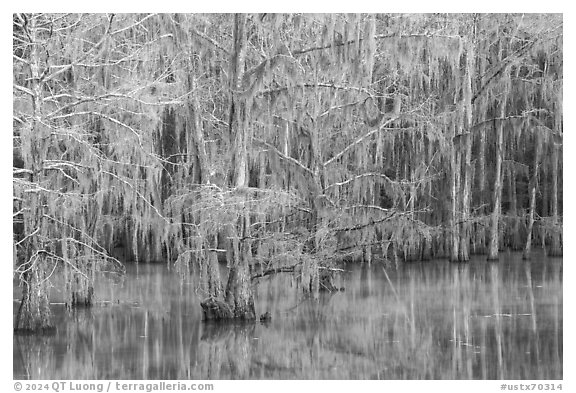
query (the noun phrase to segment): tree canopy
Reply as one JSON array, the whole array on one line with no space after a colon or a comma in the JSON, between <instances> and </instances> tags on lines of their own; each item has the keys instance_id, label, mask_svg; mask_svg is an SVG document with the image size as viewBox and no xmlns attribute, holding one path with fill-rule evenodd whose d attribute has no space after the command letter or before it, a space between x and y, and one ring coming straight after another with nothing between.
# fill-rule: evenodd
<instances>
[{"instance_id":1,"label":"tree canopy","mask_svg":"<svg viewBox=\"0 0 576 393\"><path fill-rule=\"evenodd\" d=\"M14 267L25 289L16 329L35 330L49 326L48 287L52 274L64 275L69 306L92 303L93 281L103 271L121 271L123 262L167 261L185 275L191 266L203 277L205 297L224 302L233 317L254 318L251 286L268 275L288 271L296 273L303 291L313 293L330 286L326 278L339 260L371 260L373 253L396 262L446 257L467 262L471 253L485 253L496 259L500 248L524 249L527 258L533 238L550 247L551 255L562 254L562 133L563 30L561 14L235 14L13 14ZM220 278L218 260L227 259L228 275Z\"/></svg>"}]
</instances>

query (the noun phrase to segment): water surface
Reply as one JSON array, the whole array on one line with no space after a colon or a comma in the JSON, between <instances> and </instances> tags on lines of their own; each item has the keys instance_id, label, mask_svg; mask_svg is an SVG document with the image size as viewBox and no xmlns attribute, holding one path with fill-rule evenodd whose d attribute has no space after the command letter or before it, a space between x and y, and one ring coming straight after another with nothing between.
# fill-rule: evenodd
<instances>
[{"instance_id":1,"label":"water surface","mask_svg":"<svg viewBox=\"0 0 576 393\"><path fill-rule=\"evenodd\" d=\"M163 264L128 266L125 278L100 283L96 290L99 304L92 308L67 312L61 304L52 304L57 331L53 336L14 336L14 379L406 379L562 379L562 260L535 256L531 262L522 261L518 255L507 254L498 263L486 262L484 257L473 258L469 264L456 264L440 261L405 264L398 267L381 263L346 265L338 283L347 290L332 294L322 294L318 300L303 297L294 278L286 273L260 280L256 301L257 313L272 312L271 323L234 323L223 325L201 322L199 285L193 275L180 285L176 273ZM50 296L55 303L61 303L61 294L54 288ZM14 302L14 316L18 305ZM18 298L19 288L13 294Z\"/></svg>"}]
</instances>

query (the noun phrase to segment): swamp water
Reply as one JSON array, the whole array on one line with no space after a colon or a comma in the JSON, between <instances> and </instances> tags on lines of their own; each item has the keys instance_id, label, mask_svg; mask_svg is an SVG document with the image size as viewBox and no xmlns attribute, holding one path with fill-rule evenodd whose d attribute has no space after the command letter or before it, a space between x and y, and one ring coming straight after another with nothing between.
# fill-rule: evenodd
<instances>
[{"instance_id":1,"label":"swamp water","mask_svg":"<svg viewBox=\"0 0 576 393\"><path fill-rule=\"evenodd\" d=\"M302 297L289 273L261 279L256 299L257 314L270 311L273 319L268 323L233 323L221 325L202 322L197 283L193 276L181 286L175 273L164 264L128 266L126 277L111 281L101 280L95 292L100 302L91 309L80 309L70 313L66 311L55 287L51 294L56 334L48 336L13 336L13 373L15 379L380 379L562 379L563 318L562 309L562 259L534 255L531 262L522 261L517 254L503 254L498 263L486 262L484 256L474 257L470 263L462 265L441 261L404 264L397 268L379 263L346 265L337 285L345 285L346 291L321 295L318 300ZM15 285L14 298L19 299L20 288ZM14 301L14 317L20 303Z\"/></svg>"}]
</instances>

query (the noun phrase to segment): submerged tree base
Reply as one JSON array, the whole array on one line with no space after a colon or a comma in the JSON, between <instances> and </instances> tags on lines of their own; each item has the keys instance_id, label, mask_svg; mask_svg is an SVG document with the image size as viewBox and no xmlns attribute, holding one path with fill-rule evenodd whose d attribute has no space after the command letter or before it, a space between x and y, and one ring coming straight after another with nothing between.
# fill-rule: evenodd
<instances>
[{"instance_id":1,"label":"submerged tree base","mask_svg":"<svg viewBox=\"0 0 576 393\"><path fill-rule=\"evenodd\" d=\"M47 304L33 305L39 307L33 307L29 304L22 302L16 318L16 323L14 329L15 334L29 335L48 334L54 334L56 329L55 328L50 321L50 311Z\"/></svg>"},{"instance_id":2,"label":"submerged tree base","mask_svg":"<svg viewBox=\"0 0 576 393\"><path fill-rule=\"evenodd\" d=\"M201 302L204 320L209 320L214 321L234 319L234 314L230 306L226 303L222 301L212 298L208 298Z\"/></svg>"},{"instance_id":3,"label":"submerged tree base","mask_svg":"<svg viewBox=\"0 0 576 393\"><path fill-rule=\"evenodd\" d=\"M50 307L49 306L47 280L43 272L39 268L39 264L31 266L24 274L22 279L24 283L22 298L15 321L14 332L21 332L25 334L37 334L52 331L54 328L52 322Z\"/></svg>"},{"instance_id":4,"label":"submerged tree base","mask_svg":"<svg viewBox=\"0 0 576 393\"><path fill-rule=\"evenodd\" d=\"M553 247L549 250L548 255L550 257L562 257L563 255L562 249L560 248L555 248Z\"/></svg>"},{"instance_id":5,"label":"submerged tree base","mask_svg":"<svg viewBox=\"0 0 576 393\"><path fill-rule=\"evenodd\" d=\"M71 293L71 300L67 307L73 308L77 308L90 307L93 305L94 291L94 287L90 286L84 291L79 291Z\"/></svg>"},{"instance_id":6,"label":"submerged tree base","mask_svg":"<svg viewBox=\"0 0 576 393\"><path fill-rule=\"evenodd\" d=\"M242 320L249 321L256 320L256 316L253 304L246 310L237 310L234 312L229 304L220 300L212 298L208 298L201 302L203 314L203 319L206 321L215 321L238 320Z\"/></svg>"},{"instance_id":7,"label":"submerged tree base","mask_svg":"<svg viewBox=\"0 0 576 393\"><path fill-rule=\"evenodd\" d=\"M319 290L321 291L334 292L340 291L344 291L346 289L343 287L337 287L334 283L334 275L329 271L323 271L320 273L319 282Z\"/></svg>"},{"instance_id":8,"label":"submerged tree base","mask_svg":"<svg viewBox=\"0 0 576 393\"><path fill-rule=\"evenodd\" d=\"M39 336L37 335L50 336L55 335L57 331L56 327L52 326L48 326L46 327L39 327L34 329L28 328L14 328L13 332L14 332L15 335L27 336L32 335Z\"/></svg>"}]
</instances>

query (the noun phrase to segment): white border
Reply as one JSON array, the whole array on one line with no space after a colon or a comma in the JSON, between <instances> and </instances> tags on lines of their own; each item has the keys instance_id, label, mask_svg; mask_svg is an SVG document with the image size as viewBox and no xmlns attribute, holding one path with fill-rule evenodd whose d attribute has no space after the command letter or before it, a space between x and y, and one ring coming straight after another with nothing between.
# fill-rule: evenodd
<instances>
[{"instance_id":1,"label":"white border","mask_svg":"<svg viewBox=\"0 0 576 393\"><path fill-rule=\"evenodd\" d=\"M576 20L568 9L567 2L553 1L511 1L454 2L412 1L397 2L383 1L315 2L308 0L293 0L280 2L262 1L233 1L215 2L191 0L175 3L159 2L144 2L100 0L96 2L67 1L63 2L31 0L24 2L6 2L1 5L4 23L0 24L4 59L2 63L2 122L0 148L0 174L3 184L0 203L2 224L0 242L2 261L2 269L0 289L0 311L4 321L0 326L1 347L5 349L0 360L0 386L5 391L13 391L12 342L12 231L11 222L12 192L11 188L12 104L11 93L12 60L8 55L11 49L11 24L12 13L17 11L80 12L237 12L271 11L278 12L486 12L545 12L564 13L564 47L565 63L564 104L567 109L565 118L564 161L564 279L569 284L564 286L563 308L564 312L564 335L563 391L576 391L574 372L574 318L572 314L574 295L574 250L571 243L576 216L571 198L575 195L570 177L574 168L574 160L576 131L575 122L571 115L574 101L574 24ZM283 381L279 384L275 381L212 381L216 387L216 392L244 390L268 392L272 389L283 391L303 390L310 391L348 392L360 389L371 391L440 391L466 393L500 391L501 383L546 383L546 381Z\"/></svg>"}]
</instances>

